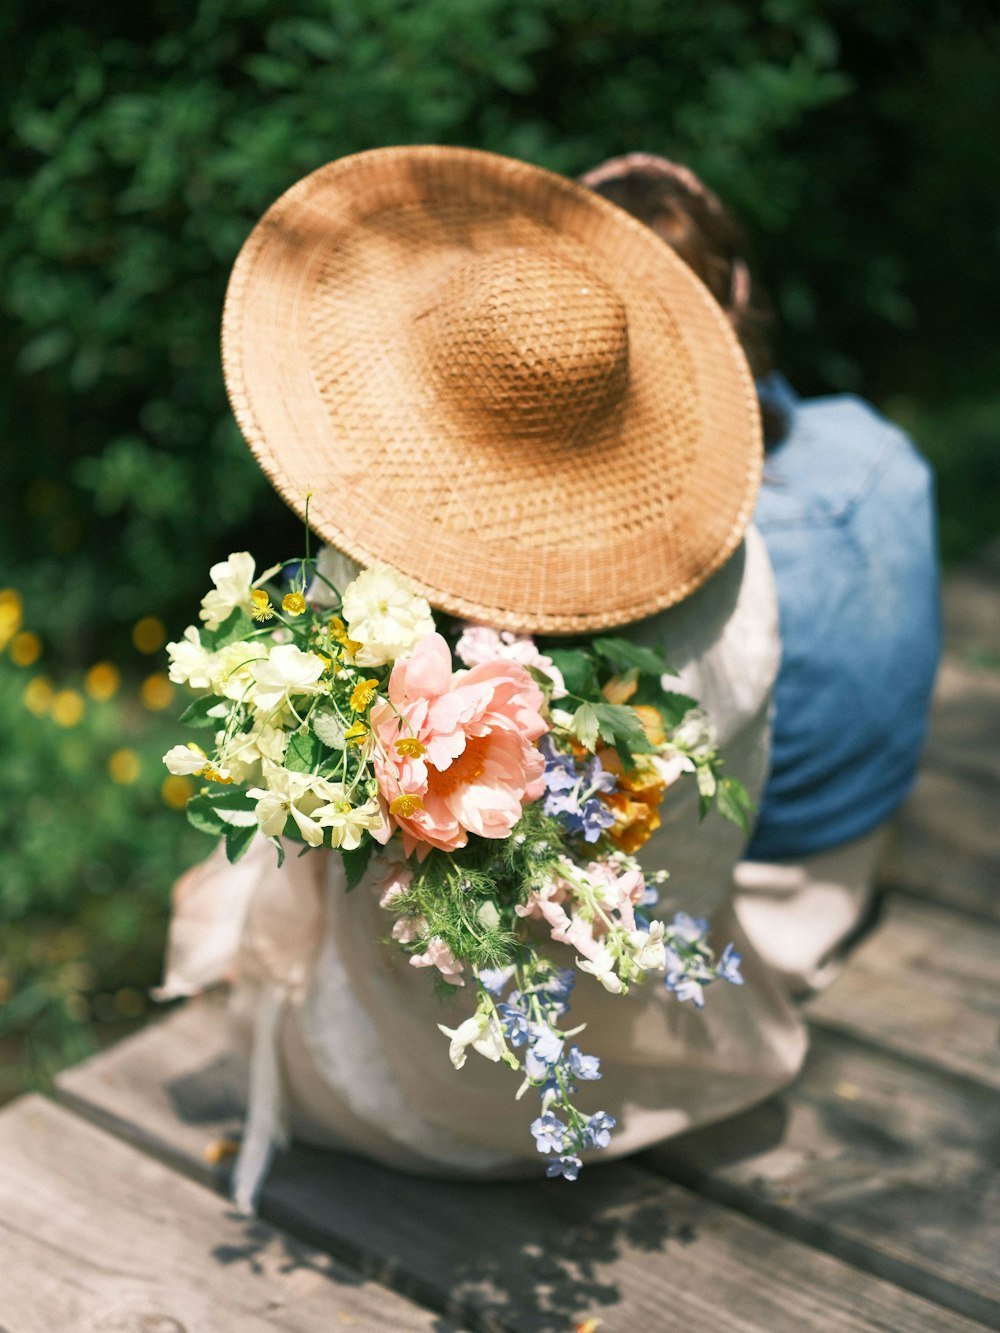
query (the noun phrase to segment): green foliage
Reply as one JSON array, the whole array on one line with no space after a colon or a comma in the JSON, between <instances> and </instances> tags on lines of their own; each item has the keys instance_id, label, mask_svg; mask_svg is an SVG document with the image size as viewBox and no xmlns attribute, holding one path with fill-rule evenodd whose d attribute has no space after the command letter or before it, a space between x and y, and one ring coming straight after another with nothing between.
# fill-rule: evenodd
<instances>
[{"instance_id":1,"label":"green foliage","mask_svg":"<svg viewBox=\"0 0 1000 1333\"><path fill-rule=\"evenodd\" d=\"M0 706L5 719L5 761L0 770L0 837L5 851L0 895L0 1036L7 1073L0 1083L0 1100L27 1086L42 1086L65 1063L83 1058L102 1041L119 1034L150 1010L146 990L160 979L170 887L176 877L211 850L213 840L189 828L179 812L164 805L162 753L177 739L174 718L146 711L132 685L102 703L85 697L76 679L66 681L51 710L28 711L23 698L31 681L46 683L39 670L22 670L0 655ZM83 708L78 721L60 726L55 717L60 699Z\"/></svg>"},{"instance_id":2,"label":"green foliage","mask_svg":"<svg viewBox=\"0 0 1000 1333\"><path fill-rule=\"evenodd\" d=\"M59 14L20 0L0 16L5 55L21 76L4 86L0 330L8 377L0 421L9 450L4 503L27 504L32 522L3 524L2 559L28 591L45 592L42 626L67 659L81 661L96 648L96 612L120 627L151 609L175 624L201 591L209 562L238 547L279 548L298 531L248 455L226 405L219 364L218 328L228 270L253 221L296 178L339 155L398 141L460 143L506 152L572 174L615 152L644 147L688 160L725 197L757 236L763 269L787 328L783 359L804 388L888 386L902 392L976 390L995 361L998 266L980 263L997 188L983 125L996 101L1000 21L983 22L969 6L929 0L905 11L886 0L861 7L784 0L753 6L741 0L510 0L207 0Z\"/></svg>"}]
</instances>

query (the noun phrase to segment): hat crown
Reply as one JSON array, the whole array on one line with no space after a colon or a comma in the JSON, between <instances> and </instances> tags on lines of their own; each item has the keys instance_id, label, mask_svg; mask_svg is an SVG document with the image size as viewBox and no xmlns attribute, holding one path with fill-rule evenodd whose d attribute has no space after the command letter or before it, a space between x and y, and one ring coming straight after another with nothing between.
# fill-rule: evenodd
<instances>
[{"instance_id":1,"label":"hat crown","mask_svg":"<svg viewBox=\"0 0 1000 1333\"><path fill-rule=\"evenodd\" d=\"M503 413L508 427L526 435L571 435L575 427L588 424L612 411L623 400L628 380L628 326L624 303L612 288L580 262L520 247L478 257L456 269L437 289L433 301L416 316L419 336L439 387L444 387L453 403L469 412Z\"/></svg>"}]
</instances>

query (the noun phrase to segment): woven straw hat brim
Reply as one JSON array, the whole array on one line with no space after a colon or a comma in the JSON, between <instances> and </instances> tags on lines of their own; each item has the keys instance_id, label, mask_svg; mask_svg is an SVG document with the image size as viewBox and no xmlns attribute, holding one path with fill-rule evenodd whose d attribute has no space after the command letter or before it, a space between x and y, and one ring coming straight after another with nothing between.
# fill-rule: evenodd
<instances>
[{"instance_id":1,"label":"woven straw hat brim","mask_svg":"<svg viewBox=\"0 0 1000 1333\"><path fill-rule=\"evenodd\" d=\"M385 561L404 572L433 605L464 618L529 632L578 634L638 620L683 599L722 565L738 544L751 517L763 466L755 387L731 327L709 293L656 235L595 194L539 168L475 150L429 146L374 150L334 162L306 177L280 198L253 229L234 266L223 319L223 365L238 425L268 477L297 513L311 492L309 518L317 534L364 565ZM515 323L517 348L482 342L476 321L477 273L494 274L493 255L501 276L489 300L489 319ZM596 411L593 365L627 354L627 377L616 400ZM551 345L571 368L566 377L544 357Z\"/></svg>"}]
</instances>

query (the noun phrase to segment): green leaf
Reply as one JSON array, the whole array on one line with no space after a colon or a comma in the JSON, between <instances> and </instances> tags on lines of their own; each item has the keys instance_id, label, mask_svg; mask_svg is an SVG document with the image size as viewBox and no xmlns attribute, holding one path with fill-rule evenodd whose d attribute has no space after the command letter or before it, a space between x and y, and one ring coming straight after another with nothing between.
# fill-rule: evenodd
<instances>
[{"instance_id":1,"label":"green leaf","mask_svg":"<svg viewBox=\"0 0 1000 1333\"><path fill-rule=\"evenodd\" d=\"M186 808L187 819L196 829L209 834L218 836L224 834L228 827L215 810L209 797L201 794L197 794L189 799Z\"/></svg>"},{"instance_id":2,"label":"green leaf","mask_svg":"<svg viewBox=\"0 0 1000 1333\"><path fill-rule=\"evenodd\" d=\"M203 728L218 727L221 719L208 716L208 710L218 705L220 701L216 695L208 695L196 699L184 710L179 719L180 723L196 728Z\"/></svg>"},{"instance_id":3,"label":"green leaf","mask_svg":"<svg viewBox=\"0 0 1000 1333\"><path fill-rule=\"evenodd\" d=\"M323 755L324 747L319 738L310 731L294 733L289 740L285 757L284 766L291 771L313 773Z\"/></svg>"},{"instance_id":4,"label":"green leaf","mask_svg":"<svg viewBox=\"0 0 1000 1333\"><path fill-rule=\"evenodd\" d=\"M593 650L614 667L619 674L634 670L644 675L658 677L666 673L675 674L670 668L662 651L634 644L625 639L616 637L599 637L592 641Z\"/></svg>"},{"instance_id":5,"label":"green leaf","mask_svg":"<svg viewBox=\"0 0 1000 1333\"><path fill-rule=\"evenodd\" d=\"M257 628L251 618L238 607L213 631L202 628L200 632L201 645L210 651L214 651L245 638Z\"/></svg>"},{"instance_id":6,"label":"green leaf","mask_svg":"<svg viewBox=\"0 0 1000 1333\"><path fill-rule=\"evenodd\" d=\"M627 767L631 767L634 754L655 753L655 748L649 741L634 709L628 706L605 703L592 705L597 718L601 738L608 744L613 745L622 761Z\"/></svg>"},{"instance_id":7,"label":"green leaf","mask_svg":"<svg viewBox=\"0 0 1000 1333\"><path fill-rule=\"evenodd\" d=\"M277 850L277 866L280 870L284 862L285 856L285 851L284 846L280 838L275 837L270 840Z\"/></svg>"},{"instance_id":8,"label":"green leaf","mask_svg":"<svg viewBox=\"0 0 1000 1333\"><path fill-rule=\"evenodd\" d=\"M228 827L225 836L226 855L230 863L235 863L244 855L249 848L257 832L256 824L252 827Z\"/></svg>"},{"instance_id":9,"label":"green leaf","mask_svg":"<svg viewBox=\"0 0 1000 1333\"><path fill-rule=\"evenodd\" d=\"M600 694L593 656L584 649L562 649L554 648L547 650L547 654L562 675L568 692L582 698Z\"/></svg>"},{"instance_id":10,"label":"green leaf","mask_svg":"<svg viewBox=\"0 0 1000 1333\"><path fill-rule=\"evenodd\" d=\"M345 868L346 880L346 889L349 893L359 884L364 875L374 848L374 842L369 838L365 838L356 849L341 851Z\"/></svg>"},{"instance_id":11,"label":"green leaf","mask_svg":"<svg viewBox=\"0 0 1000 1333\"><path fill-rule=\"evenodd\" d=\"M589 703L583 703L575 712L573 717L572 730L582 745L592 752L596 747L599 730L599 721L596 707Z\"/></svg>"},{"instance_id":12,"label":"green leaf","mask_svg":"<svg viewBox=\"0 0 1000 1333\"><path fill-rule=\"evenodd\" d=\"M756 809L741 781L731 776L724 776L719 783L716 798L716 805L720 815L738 826L748 838L751 831L751 818Z\"/></svg>"}]
</instances>

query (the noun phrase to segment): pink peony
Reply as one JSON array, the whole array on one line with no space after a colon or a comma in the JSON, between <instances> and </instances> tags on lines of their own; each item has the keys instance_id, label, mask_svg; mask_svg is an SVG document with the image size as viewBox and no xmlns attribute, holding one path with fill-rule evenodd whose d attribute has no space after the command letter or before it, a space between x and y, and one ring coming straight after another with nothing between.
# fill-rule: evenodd
<instances>
[{"instance_id":1,"label":"pink peony","mask_svg":"<svg viewBox=\"0 0 1000 1333\"><path fill-rule=\"evenodd\" d=\"M506 838L520 818L522 806L544 794L544 760L534 743L548 729L540 714L544 696L522 665L497 659L454 674L449 646L438 633L423 638L408 659L397 660L389 679L389 701L381 701L371 710L370 723L375 740L374 763L381 795L389 805L402 794L419 797L423 808L391 816L402 831L404 851L425 855L430 845L449 851L466 845L469 832L488 838ZM415 740L424 748L420 754L405 753L418 747L396 744Z\"/></svg>"}]
</instances>

